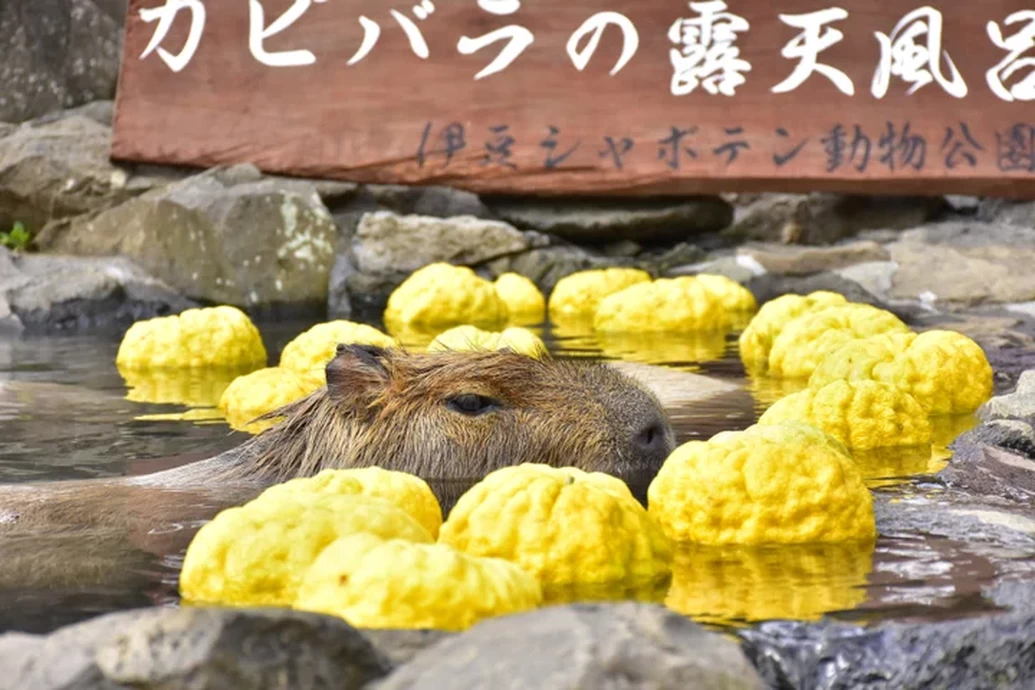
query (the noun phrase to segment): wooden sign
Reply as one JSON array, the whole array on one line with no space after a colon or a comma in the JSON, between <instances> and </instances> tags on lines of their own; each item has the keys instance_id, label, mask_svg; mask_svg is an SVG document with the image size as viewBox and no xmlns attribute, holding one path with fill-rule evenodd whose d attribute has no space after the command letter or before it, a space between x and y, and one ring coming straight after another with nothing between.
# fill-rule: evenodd
<instances>
[{"instance_id":1,"label":"wooden sign","mask_svg":"<svg viewBox=\"0 0 1035 690\"><path fill-rule=\"evenodd\" d=\"M1035 9L1028 0L932 0L929 5L901 0L778 0L408 0L130 0L115 122L113 159L199 166L251 162L268 172L376 183L445 184L480 192L555 194L685 194L720 191L811 190L881 193L962 193L1035 197Z\"/></svg>"}]
</instances>

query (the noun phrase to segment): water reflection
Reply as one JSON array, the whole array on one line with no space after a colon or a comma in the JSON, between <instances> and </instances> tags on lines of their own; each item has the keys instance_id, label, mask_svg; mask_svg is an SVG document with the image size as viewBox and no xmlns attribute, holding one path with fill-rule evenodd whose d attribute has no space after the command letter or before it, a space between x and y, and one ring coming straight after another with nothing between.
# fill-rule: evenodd
<instances>
[{"instance_id":1,"label":"water reflection","mask_svg":"<svg viewBox=\"0 0 1035 690\"><path fill-rule=\"evenodd\" d=\"M945 466L945 462L931 444L912 446L899 446L851 451L852 456L860 470L868 486L872 488L907 482L917 476L934 474Z\"/></svg>"},{"instance_id":2,"label":"water reflection","mask_svg":"<svg viewBox=\"0 0 1035 690\"><path fill-rule=\"evenodd\" d=\"M807 388L808 379L792 379L772 378L752 373L748 375L748 388L756 400L760 413L766 409L778 400L788 395L799 392Z\"/></svg>"},{"instance_id":3,"label":"water reflection","mask_svg":"<svg viewBox=\"0 0 1035 690\"><path fill-rule=\"evenodd\" d=\"M252 372L256 367L238 368L223 368L152 370L137 370L120 368L119 373L124 379L127 390L126 399L135 402L180 405L195 408L212 408L216 406L225 390L235 378Z\"/></svg>"},{"instance_id":4,"label":"water reflection","mask_svg":"<svg viewBox=\"0 0 1035 690\"><path fill-rule=\"evenodd\" d=\"M736 624L776 618L814 620L829 612L854 608L866 599L867 577L873 566L874 545L870 543L826 545L789 545L769 547L683 545L677 550L674 565L672 586L665 600L666 606L704 622Z\"/></svg>"},{"instance_id":5,"label":"water reflection","mask_svg":"<svg viewBox=\"0 0 1035 690\"><path fill-rule=\"evenodd\" d=\"M651 603L663 603L670 587L671 577L667 577L643 582L620 582L596 584L584 584L544 587L544 601L547 605L580 602L605 601L637 601Z\"/></svg>"},{"instance_id":6,"label":"water reflection","mask_svg":"<svg viewBox=\"0 0 1035 690\"><path fill-rule=\"evenodd\" d=\"M661 333L625 334L598 334L597 339L601 352L605 357L650 364L673 365L692 365L721 360L726 354L726 333L721 331L711 332L676 334Z\"/></svg>"}]
</instances>

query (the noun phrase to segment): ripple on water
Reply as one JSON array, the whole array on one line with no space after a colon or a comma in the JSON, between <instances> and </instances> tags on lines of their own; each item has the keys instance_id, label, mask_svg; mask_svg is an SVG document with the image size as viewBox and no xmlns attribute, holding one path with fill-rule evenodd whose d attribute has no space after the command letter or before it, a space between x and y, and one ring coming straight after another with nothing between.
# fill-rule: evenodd
<instances>
[{"instance_id":1,"label":"ripple on water","mask_svg":"<svg viewBox=\"0 0 1035 690\"><path fill-rule=\"evenodd\" d=\"M710 625L739 626L774 618L812 620L824 616L845 619L931 619L980 613L993 607L982 595L983 587L1007 577L1034 577L1035 554L1025 549L955 541L914 531L882 535L875 544L752 548L679 546L671 580L587 591L550 593L555 600L629 598L660 602ZM49 481L151 472L210 456L240 442L243 437L198 413L200 424L173 420L188 410L184 405L211 406L231 378L130 379L130 390L114 364L119 334L8 338L0 342L0 482ZM547 330L541 333L557 357L642 362L703 374L736 384L737 391L671 411L678 441L705 440L720 431L747 428L778 397L801 389L805 382L769 380L746 376L737 356L735 333L677 337L662 335L596 338L585 332L553 333ZM85 545L98 560L128 558L116 581L35 587L8 582L0 585L0 630L17 629L40 632L108 611L146 605L178 605L177 580L184 553L182 547L166 553L123 552L127 545L101 541ZM977 423L972 415L934 420L934 446L861 454L859 460L870 487L907 499L919 476L933 475L944 465L950 440ZM285 343L313 323L260 324L273 365ZM5 544L26 558L71 554L52 539L35 538L27 542ZM476 478L436 485L447 508ZM628 479L635 495L644 502L650 477ZM192 533L199 525L167 525L168 533Z\"/></svg>"}]
</instances>

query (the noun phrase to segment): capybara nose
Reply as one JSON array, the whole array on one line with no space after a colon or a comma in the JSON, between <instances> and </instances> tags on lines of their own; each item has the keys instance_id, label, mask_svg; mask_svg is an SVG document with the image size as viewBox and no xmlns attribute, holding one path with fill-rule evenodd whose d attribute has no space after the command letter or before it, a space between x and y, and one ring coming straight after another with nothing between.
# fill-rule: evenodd
<instances>
[{"instance_id":1,"label":"capybara nose","mask_svg":"<svg viewBox=\"0 0 1035 690\"><path fill-rule=\"evenodd\" d=\"M668 450L668 442L666 430L662 424L655 422L647 426L636 435L633 441L635 445L641 452L654 454L655 453L667 454Z\"/></svg>"}]
</instances>

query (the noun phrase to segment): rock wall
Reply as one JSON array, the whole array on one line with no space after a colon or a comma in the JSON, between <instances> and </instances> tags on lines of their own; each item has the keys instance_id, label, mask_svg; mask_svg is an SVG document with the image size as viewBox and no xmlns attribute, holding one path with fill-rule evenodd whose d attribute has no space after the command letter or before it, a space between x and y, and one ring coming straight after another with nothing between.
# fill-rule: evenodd
<instances>
[{"instance_id":1,"label":"rock wall","mask_svg":"<svg viewBox=\"0 0 1035 690\"><path fill-rule=\"evenodd\" d=\"M528 276L548 293L560 278L580 269L636 265L659 277L715 271L745 283L761 302L787 292L832 289L914 320L980 310L1026 323L1035 315L1035 274L1027 269L1035 259L1035 203L959 197L859 197L825 194L626 199L547 199L479 196L452 188L369 185L268 176L247 164L205 171L114 164L108 159L112 103L96 101L20 123L0 124L0 232L22 222L34 235L30 251L96 260L116 257L182 296L180 303L229 303L257 312L277 309L340 318L378 319L390 292L413 270L436 260L464 264L491 278L510 270ZM15 316L28 297L10 298L15 276L9 262L0 266L0 297ZM38 313L21 320L31 323L108 323L113 319L41 318Z\"/></svg>"},{"instance_id":2,"label":"rock wall","mask_svg":"<svg viewBox=\"0 0 1035 690\"><path fill-rule=\"evenodd\" d=\"M110 99L114 96L121 54L122 36L127 0L5 0L0 5L0 104L0 121L20 122L64 108L71 108L99 99Z\"/></svg>"}]
</instances>

